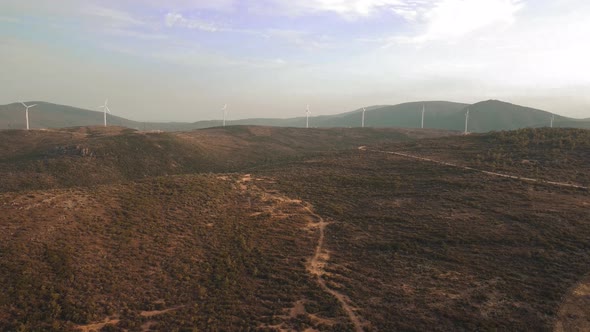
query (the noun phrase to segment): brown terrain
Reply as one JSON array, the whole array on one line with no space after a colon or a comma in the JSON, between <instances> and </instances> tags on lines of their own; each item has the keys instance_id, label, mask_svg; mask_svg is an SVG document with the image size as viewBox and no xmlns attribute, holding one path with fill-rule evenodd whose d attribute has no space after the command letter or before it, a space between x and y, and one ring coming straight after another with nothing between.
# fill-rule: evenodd
<instances>
[{"instance_id":1,"label":"brown terrain","mask_svg":"<svg viewBox=\"0 0 590 332\"><path fill-rule=\"evenodd\" d=\"M0 330L101 331L195 331L258 330L262 331L527 330L583 331L589 329L588 292L590 220L589 208L590 132L582 130L542 129L464 136L449 133L414 130L281 129L258 127L230 127L185 133L151 134L118 129L83 128L43 132L1 131L0 168L3 178L0 196Z\"/></svg>"}]
</instances>

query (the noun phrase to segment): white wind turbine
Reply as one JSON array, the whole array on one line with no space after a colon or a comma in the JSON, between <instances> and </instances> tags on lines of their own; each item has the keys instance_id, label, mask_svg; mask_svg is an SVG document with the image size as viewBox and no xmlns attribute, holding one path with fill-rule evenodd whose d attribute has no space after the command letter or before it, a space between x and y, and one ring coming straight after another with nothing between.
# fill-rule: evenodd
<instances>
[{"instance_id":1,"label":"white wind turbine","mask_svg":"<svg viewBox=\"0 0 590 332\"><path fill-rule=\"evenodd\" d=\"M423 104L422 114L421 123L421 128L424 129L424 125L425 109L425 105Z\"/></svg>"},{"instance_id":2,"label":"white wind turbine","mask_svg":"<svg viewBox=\"0 0 590 332\"><path fill-rule=\"evenodd\" d=\"M365 118L366 108L363 107L362 116L362 128L366 127L365 126Z\"/></svg>"},{"instance_id":3,"label":"white wind turbine","mask_svg":"<svg viewBox=\"0 0 590 332\"><path fill-rule=\"evenodd\" d=\"M109 113L110 115L111 112L108 106L108 99L106 99L104 104L105 105L97 107L100 109L103 109L104 117L104 127L107 127L107 113Z\"/></svg>"},{"instance_id":4,"label":"white wind turbine","mask_svg":"<svg viewBox=\"0 0 590 332\"><path fill-rule=\"evenodd\" d=\"M468 108L465 115L466 120L465 121L465 129L464 134L467 135L468 131L468 125L470 112L469 108Z\"/></svg>"},{"instance_id":5,"label":"white wind turbine","mask_svg":"<svg viewBox=\"0 0 590 332\"><path fill-rule=\"evenodd\" d=\"M556 116L552 114L550 126L550 128L553 128L555 117Z\"/></svg>"},{"instance_id":6,"label":"white wind turbine","mask_svg":"<svg viewBox=\"0 0 590 332\"><path fill-rule=\"evenodd\" d=\"M227 126L226 125L226 119L228 112L228 106L229 105L225 104L222 109L223 113L223 127Z\"/></svg>"},{"instance_id":7,"label":"white wind turbine","mask_svg":"<svg viewBox=\"0 0 590 332\"><path fill-rule=\"evenodd\" d=\"M311 106L307 105L306 112L306 128L309 128L309 118L311 114L310 107Z\"/></svg>"},{"instance_id":8,"label":"white wind turbine","mask_svg":"<svg viewBox=\"0 0 590 332\"><path fill-rule=\"evenodd\" d=\"M36 104L28 106L23 102L20 103L25 107L25 109L26 125L26 129L28 130L30 129L29 122L29 109L34 107L38 105Z\"/></svg>"}]
</instances>

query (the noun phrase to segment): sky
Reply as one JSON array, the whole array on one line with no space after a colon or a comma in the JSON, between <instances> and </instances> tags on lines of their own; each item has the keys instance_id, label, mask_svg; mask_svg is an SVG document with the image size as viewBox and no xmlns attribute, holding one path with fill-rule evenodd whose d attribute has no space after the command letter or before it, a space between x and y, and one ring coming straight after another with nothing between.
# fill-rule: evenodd
<instances>
[{"instance_id":1,"label":"sky","mask_svg":"<svg viewBox=\"0 0 590 332\"><path fill-rule=\"evenodd\" d=\"M304 116L308 103L314 115L336 114L368 106L427 100L444 100L471 103L491 99L498 99L578 118L590 118L590 19L590 1L583 0L177 0L0 0L0 104L23 101L44 101L96 110L107 97L113 114L139 121L195 121L221 118L223 104L229 104L229 119Z\"/></svg>"}]
</instances>

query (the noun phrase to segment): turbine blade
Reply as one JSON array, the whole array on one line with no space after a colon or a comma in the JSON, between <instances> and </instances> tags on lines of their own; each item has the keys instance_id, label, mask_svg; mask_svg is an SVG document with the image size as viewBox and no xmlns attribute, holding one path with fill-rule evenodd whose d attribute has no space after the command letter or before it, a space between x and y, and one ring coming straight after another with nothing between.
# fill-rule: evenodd
<instances>
[{"instance_id":1,"label":"turbine blade","mask_svg":"<svg viewBox=\"0 0 590 332\"><path fill-rule=\"evenodd\" d=\"M20 102L24 107L28 107L24 102Z\"/></svg>"},{"instance_id":2,"label":"turbine blade","mask_svg":"<svg viewBox=\"0 0 590 332\"><path fill-rule=\"evenodd\" d=\"M27 107L32 108L39 105L35 104Z\"/></svg>"}]
</instances>

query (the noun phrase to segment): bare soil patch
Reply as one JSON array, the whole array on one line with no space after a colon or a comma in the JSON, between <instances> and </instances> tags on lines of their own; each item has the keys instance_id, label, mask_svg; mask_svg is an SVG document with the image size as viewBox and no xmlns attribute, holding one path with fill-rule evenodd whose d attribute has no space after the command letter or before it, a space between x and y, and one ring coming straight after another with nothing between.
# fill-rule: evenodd
<instances>
[{"instance_id":1,"label":"bare soil patch","mask_svg":"<svg viewBox=\"0 0 590 332\"><path fill-rule=\"evenodd\" d=\"M587 277L574 287L569 294L567 294L563 301L559 310L556 323L554 328L554 332L575 332L590 331L590 277Z\"/></svg>"}]
</instances>

